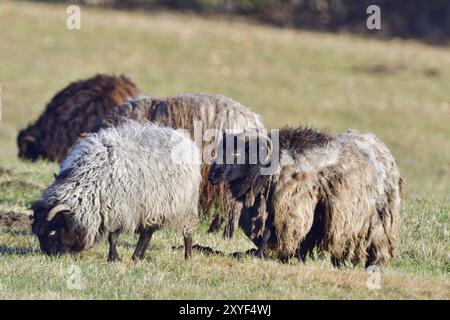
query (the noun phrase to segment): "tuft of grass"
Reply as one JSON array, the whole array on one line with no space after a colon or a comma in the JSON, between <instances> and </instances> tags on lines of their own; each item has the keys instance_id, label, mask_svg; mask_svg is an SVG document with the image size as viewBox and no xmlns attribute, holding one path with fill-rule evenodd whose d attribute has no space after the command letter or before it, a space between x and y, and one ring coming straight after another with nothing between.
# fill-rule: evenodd
<instances>
[{"instance_id":1,"label":"tuft of grass","mask_svg":"<svg viewBox=\"0 0 450 320\"><path fill-rule=\"evenodd\" d=\"M441 198L432 198L428 199L422 198L412 199L408 198L406 202L406 206L402 213L402 223L399 246L398 258L394 260L393 267L405 271L418 275L423 275L430 274L437 275L442 274L447 276L450 272L450 244L449 223L450 203L449 199Z\"/></svg>"},{"instance_id":2,"label":"tuft of grass","mask_svg":"<svg viewBox=\"0 0 450 320\"><path fill-rule=\"evenodd\" d=\"M0 168L0 205L0 210L30 213L27 207L51 181L59 166L42 161L31 163L18 160L15 140L18 130L37 117L54 94L71 81L101 72L127 74L140 86L144 93L159 96L173 95L183 92L208 92L228 95L261 114L269 127L308 125L337 132L351 128L373 132L385 141L397 159L407 185L407 196L403 213L398 256L381 274L380 290L370 290L367 283L373 278L360 268L333 269L327 257L301 264L293 259L286 264L250 258L237 260L227 256L208 256L196 253L191 261L183 261L182 250L172 249L181 245L180 236L168 231L156 232L146 260L133 265L130 259L136 240L134 236L121 236L119 250L124 260L116 264L106 264L107 244L103 243L77 256L48 257L41 254L37 240L29 230L0 229L0 298L91 299L200 298L237 299L260 298L312 299L316 298L345 299L424 299L450 298L449 268L450 176L450 51L448 47L434 47L411 41L382 41L346 35L293 31L253 25L238 21L216 20L180 14L128 12L82 7L82 29L70 31L65 28L66 6L39 3L2 1L0 5L0 28L2 32L0 74L3 114L0 124ZM231 240L206 233L207 223L203 222L196 230L195 242L228 253L250 249L253 244L240 232ZM81 284L81 290L76 287L77 278Z\"/></svg>"}]
</instances>

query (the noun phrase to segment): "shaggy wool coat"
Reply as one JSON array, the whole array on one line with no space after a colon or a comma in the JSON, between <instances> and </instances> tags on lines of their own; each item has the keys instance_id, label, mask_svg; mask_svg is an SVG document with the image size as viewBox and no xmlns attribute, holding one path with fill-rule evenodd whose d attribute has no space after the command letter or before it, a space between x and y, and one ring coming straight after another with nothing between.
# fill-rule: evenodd
<instances>
[{"instance_id":1,"label":"shaggy wool coat","mask_svg":"<svg viewBox=\"0 0 450 320\"><path fill-rule=\"evenodd\" d=\"M124 76L113 76L100 74L90 78L77 81L70 84L55 95L47 105L45 110L35 122L19 132L17 140L20 158L34 160L41 158L58 162L62 161L70 148L80 136L89 132L97 117L107 114L112 108L126 101L131 98L139 95L139 90L131 80Z\"/></svg>"},{"instance_id":2,"label":"shaggy wool coat","mask_svg":"<svg viewBox=\"0 0 450 320\"><path fill-rule=\"evenodd\" d=\"M61 165L60 171L54 183L45 190L40 201L42 206L50 208L58 204L66 204L73 211L72 223L82 230L83 238L83 248L88 248L102 240L107 233L119 230L126 232L135 232L141 228L166 226L182 230L184 234L190 234L197 219L199 187L201 181L199 151L197 147L189 136L182 132L148 123L142 124L132 121L128 121L115 128L104 129L83 139L73 147ZM34 217L39 221L47 217Z\"/></svg>"},{"instance_id":3,"label":"shaggy wool coat","mask_svg":"<svg viewBox=\"0 0 450 320\"><path fill-rule=\"evenodd\" d=\"M286 260L296 253L303 258L314 250L330 252L334 263L338 265L347 261L357 264L366 260L366 264L385 264L395 256L400 219L401 204L403 195L403 181L399 173L395 160L387 148L374 134L351 131L335 136L308 129L283 129L280 133L280 163L276 173L270 176L260 176L256 183L261 183L258 194L248 194L244 206L240 224L247 235L259 247L265 231L271 230L267 255Z\"/></svg>"},{"instance_id":4,"label":"shaggy wool coat","mask_svg":"<svg viewBox=\"0 0 450 320\"><path fill-rule=\"evenodd\" d=\"M132 119L140 122L151 121L165 126L187 130L193 139L197 139L194 135L194 121L200 121L203 130L212 129L217 130L217 137L221 137L221 131L225 129L235 130L242 130L254 128L264 128L261 117L239 103L227 97L220 95L198 94L185 94L166 98L144 97L131 100L113 110L106 116L98 119L92 130L96 132L101 128L117 126L123 119ZM225 232L226 236L232 236L234 230L238 223L239 216L242 206L233 199L225 185L214 186L208 183L208 173L210 169L210 163L203 163L201 167L202 175L202 183L200 189L200 208L203 216L208 216L214 204L219 204L218 210L228 221ZM202 150L206 153L211 141L203 141Z\"/></svg>"}]
</instances>

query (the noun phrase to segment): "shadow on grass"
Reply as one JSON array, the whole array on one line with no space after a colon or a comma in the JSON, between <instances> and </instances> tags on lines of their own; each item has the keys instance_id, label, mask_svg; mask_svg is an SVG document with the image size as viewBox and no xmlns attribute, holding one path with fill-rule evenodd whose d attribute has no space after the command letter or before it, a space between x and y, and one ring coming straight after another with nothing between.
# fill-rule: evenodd
<instances>
[{"instance_id":1,"label":"shadow on grass","mask_svg":"<svg viewBox=\"0 0 450 320\"><path fill-rule=\"evenodd\" d=\"M204 246L197 244L192 245L192 250L205 255L208 256L214 256L212 255L221 256L227 256L238 259L246 257L250 257L263 258L257 254L257 249L250 249L246 251L242 252L236 252L229 254L228 255L221 251L216 250L210 247ZM184 246L178 246L180 247L173 246L172 249L175 250L180 250L184 249Z\"/></svg>"},{"instance_id":2,"label":"shadow on grass","mask_svg":"<svg viewBox=\"0 0 450 320\"><path fill-rule=\"evenodd\" d=\"M33 236L33 234L31 228L29 229L16 229L0 228L0 231L3 233L8 234L12 236Z\"/></svg>"},{"instance_id":3,"label":"shadow on grass","mask_svg":"<svg viewBox=\"0 0 450 320\"><path fill-rule=\"evenodd\" d=\"M12 247L5 245L0 245L0 255L19 255L23 256L26 255L30 255L38 253L38 251L32 248L20 246Z\"/></svg>"}]
</instances>

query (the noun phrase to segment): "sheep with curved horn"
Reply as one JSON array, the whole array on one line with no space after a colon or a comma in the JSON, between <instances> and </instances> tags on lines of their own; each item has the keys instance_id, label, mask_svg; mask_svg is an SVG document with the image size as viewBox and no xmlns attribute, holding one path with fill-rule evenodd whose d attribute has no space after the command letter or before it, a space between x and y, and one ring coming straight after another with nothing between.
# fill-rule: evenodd
<instances>
[{"instance_id":1,"label":"sheep with curved horn","mask_svg":"<svg viewBox=\"0 0 450 320\"><path fill-rule=\"evenodd\" d=\"M123 232L138 232L140 236L133 256L134 260L142 259L154 231L166 226L182 231L185 243L185 258L191 255L193 228L198 218L198 206L199 188L201 180L199 149L186 133L149 123L141 124L132 121L128 121L115 128L104 129L81 140L71 149L66 159L62 162L60 171L55 180L43 193L41 199L33 204L34 219L32 227L33 232L39 239L41 249L48 254L58 254L66 252L78 252L89 248L101 241L107 236L110 244L108 261L115 261L119 259L116 247L119 234Z\"/></svg>"}]
</instances>

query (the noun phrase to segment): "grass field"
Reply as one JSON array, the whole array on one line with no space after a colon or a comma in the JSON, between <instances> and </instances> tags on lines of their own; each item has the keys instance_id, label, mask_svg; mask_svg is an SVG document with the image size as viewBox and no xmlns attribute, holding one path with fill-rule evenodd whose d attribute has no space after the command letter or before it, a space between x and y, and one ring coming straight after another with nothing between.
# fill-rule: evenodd
<instances>
[{"instance_id":1,"label":"grass field","mask_svg":"<svg viewBox=\"0 0 450 320\"><path fill-rule=\"evenodd\" d=\"M131 236L121 238L119 251L123 256L123 263L106 264L107 245L103 244L77 257L48 258L39 253L37 241L28 230L0 229L0 298L180 298L221 299L258 298L417 299L450 298L450 48L429 46L417 42L396 40L382 41L346 35L303 32L265 27L241 22L166 13L123 12L82 7L82 30L66 30L66 7L23 1L1 1L0 6L0 80L3 111L0 126L0 166L10 172L0 172L0 211L28 212L27 207L51 181L57 166L46 162L28 163L17 160L15 140L18 130L37 117L52 96L71 81L101 72L127 74L147 93L158 96L189 92L223 93L239 101L262 115L267 126L274 128L286 125L308 125L337 132L352 128L375 133L386 142L396 157L407 184L407 195L403 216L398 257L381 273L381 289L370 290L366 282L375 279L361 268L333 269L326 257L302 264L292 260L287 264L248 258L237 260L228 257L195 255L191 261L184 262L181 251L171 248L182 243L179 236L167 231L156 233L146 260L135 265L130 258L136 239ZM225 240L219 235L206 234L207 223L201 223L195 235L195 241L229 253L250 248L251 244L240 232L233 240ZM79 279L80 288L72 288L73 279Z\"/></svg>"}]
</instances>

